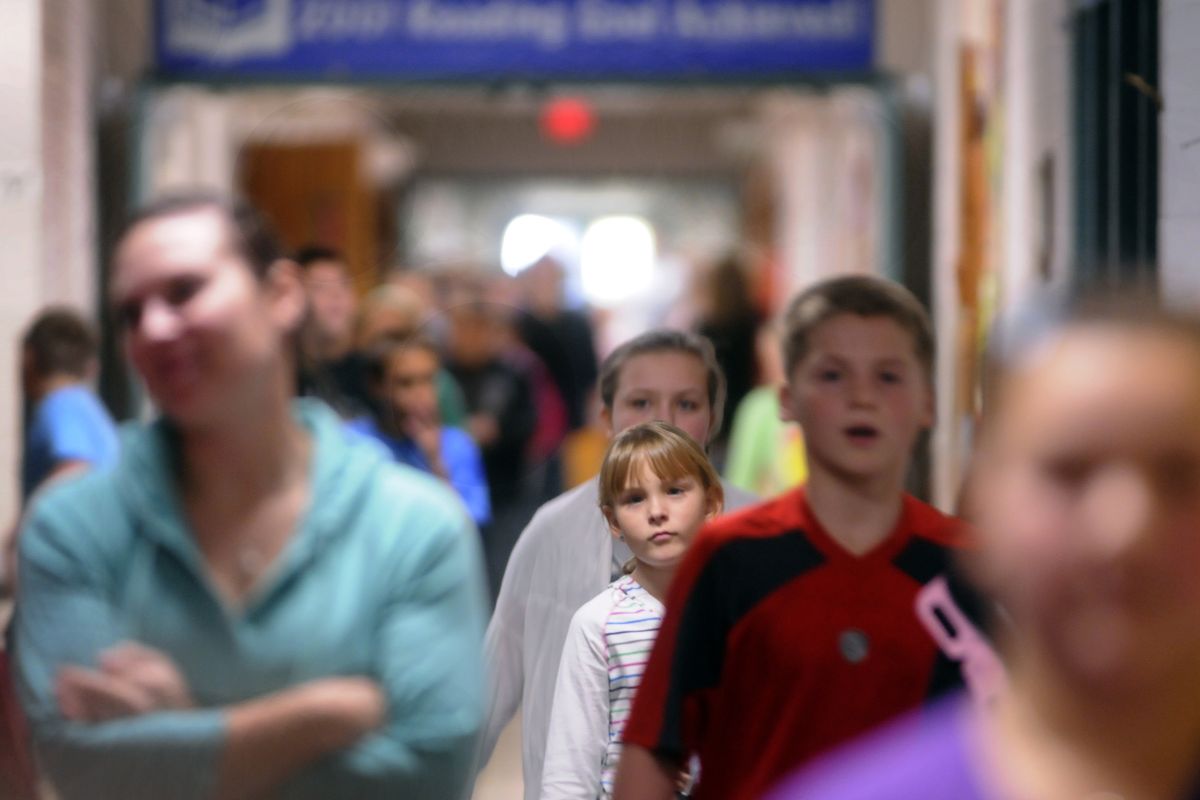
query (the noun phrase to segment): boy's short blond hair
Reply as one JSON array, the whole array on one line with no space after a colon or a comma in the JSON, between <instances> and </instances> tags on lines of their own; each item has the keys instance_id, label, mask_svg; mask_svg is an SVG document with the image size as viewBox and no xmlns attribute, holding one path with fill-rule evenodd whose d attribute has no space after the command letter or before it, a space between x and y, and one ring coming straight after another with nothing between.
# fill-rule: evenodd
<instances>
[{"instance_id":1,"label":"boy's short blond hair","mask_svg":"<svg viewBox=\"0 0 1200 800\"><path fill-rule=\"evenodd\" d=\"M829 319L842 314L853 314L863 317L884 317L892 320L912 336L916 356L931 383L934 375L935 343L932 323L926 309L910 291L895 282L874 276L853 275L833 278L817 283L801 293L790 303L783 318L782 348L787 379L791 380L795 368L807 355L814 330Z\"/></svg>"}]
</instances>

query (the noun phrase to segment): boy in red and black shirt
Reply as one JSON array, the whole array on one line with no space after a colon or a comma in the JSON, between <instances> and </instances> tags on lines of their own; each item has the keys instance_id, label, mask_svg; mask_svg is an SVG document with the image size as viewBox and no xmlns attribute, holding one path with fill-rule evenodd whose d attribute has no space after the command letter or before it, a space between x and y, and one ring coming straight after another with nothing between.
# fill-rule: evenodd
<instances>
[{"instance_id":1,"label":"boy in red and black shirt","mask_svg":"<svg viewBox=\"0 0 1200 800\"><path fill-rule=\"evenodd\" d=\"M913 609L920 588L945 570L965 538L965 526L904 493L903 486L916 438L933 420L932 376L933 336L928 316L915 297L897 285L874 277L856 276L828 280L799 295L788 310L783 343L789 383L781 391L781 408L804 429L811 474L805 488L715 522L702 533L680 567L668 600L666 616L625 733L626 746L613 796L619 800L670 800L678 775L691 756L700 757L700 780L692 796L698 800L756 798L797 765L959 683L958 666L944 658Z\"/></svg>"}]
</instances>

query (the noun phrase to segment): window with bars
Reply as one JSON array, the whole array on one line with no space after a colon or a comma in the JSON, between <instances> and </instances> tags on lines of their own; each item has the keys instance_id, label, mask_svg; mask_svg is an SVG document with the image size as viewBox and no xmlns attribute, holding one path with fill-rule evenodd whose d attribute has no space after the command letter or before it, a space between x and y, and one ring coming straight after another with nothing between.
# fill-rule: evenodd
<instances>
[{"instance_id":1,"label":"window with bars","mask_svg":"<svg viewBox=\"0 0 1200 800\"><path fill-rule=\"evenodd\" d=\"M1158 0L1076 0L1072 17L1075 163L1075 277L1081 288L1118 284L1152 285L1156 278L1159 183L1159 4Z\"/></svg>"}]
</instances>

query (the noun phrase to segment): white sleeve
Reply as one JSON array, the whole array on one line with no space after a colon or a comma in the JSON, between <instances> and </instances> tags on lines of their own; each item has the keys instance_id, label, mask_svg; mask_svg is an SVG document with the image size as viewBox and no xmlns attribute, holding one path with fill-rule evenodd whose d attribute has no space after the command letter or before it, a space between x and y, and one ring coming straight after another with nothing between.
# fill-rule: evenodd
<instances>
[{"instance_id":1,"label":"white sleeve","mask_svg":"<svg viewBox=\"0 0 1200 800\"><path fill-rule=\"evenodd\" d=\"M541 800L594 800L600 794L602 766L608 743L610 715L607 652L603 634L604 621L610 604L607 592L580 608L572 619L559 668L550 720L541 787Z\"/></svg>"},{"instance_id":2,"label":"white sleeve","mask_svg":"<svg viewBox=\"0 0 1200 800\"><path fill-rule=\"evenodd\" d=\"M487 763L501 734L520 706L523 691L524 675L522 654L523 638L523 609L518 607L520 594L515 592L506 593L502 591L485 634L485 659L488 669L488 690L485 727L480 744L478 768L482 769Z\"/></svg>"},{"instance_id":3,"label":"white sleeve","mask_svg":"<svg viewBox=\"0 0 1200 800\"><path fill-rule=\"evenodd\" d=\"M485 767L501 734L521 705L525 678L524 650L525 646L524 626L527 600L532 587L532 573L540 538L538 532L544 512L539 510L520 535L508 561L491 619L486 629L484 646L488 675L488 694L485 724L476 769Z\"/></svg>"}]
</instances>

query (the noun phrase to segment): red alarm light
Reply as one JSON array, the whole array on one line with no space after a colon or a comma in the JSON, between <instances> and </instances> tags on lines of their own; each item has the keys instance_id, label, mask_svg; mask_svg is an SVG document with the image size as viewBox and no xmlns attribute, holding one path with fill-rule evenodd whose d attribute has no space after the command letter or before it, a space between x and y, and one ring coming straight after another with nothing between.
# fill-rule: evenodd
<instances>
[{"instance_id":1,"label":"red alarm light","mask_svg":"<svg viewBox=\"0 0 1200 800\"><path fill-rule=\"evenodd\" d=\"M594 130L596 121L594 111L589 103L579 98L565 97L549 101L543 106L540 116L540 127L544 136L559 145L575 145L589 137Z\"/></svg>"}]
</instances>

